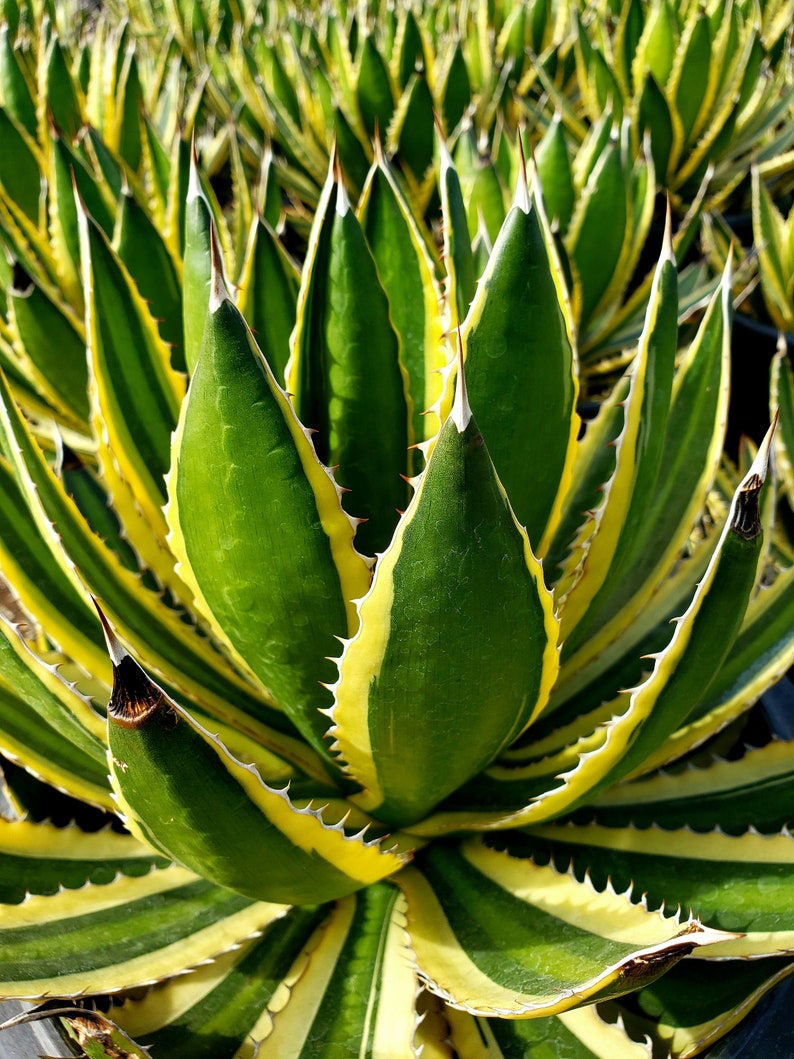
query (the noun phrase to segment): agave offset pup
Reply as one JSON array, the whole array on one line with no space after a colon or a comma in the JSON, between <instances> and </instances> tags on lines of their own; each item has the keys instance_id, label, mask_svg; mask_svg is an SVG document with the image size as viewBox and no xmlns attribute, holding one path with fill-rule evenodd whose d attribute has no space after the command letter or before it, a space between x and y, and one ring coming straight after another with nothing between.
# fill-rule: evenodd
<instances>
[{"instance_id":1,"label":"agave offset pup","mask_svg":"<svg viewBox=\"0 0 794 1059\"><path fill-rule=\"evenodd\" d=\"M301 276L284 390L260 349L271 345L274 303L252 305L254 253L235 305L194 159L188 197L182 294L188 387L119 253L78 199L79 258L89 376L86 423L91 441L80 460L19 409L11 382L0 376L0 560L39 637L28 643L6 622L0 644L0 747L42 782L32 794L10 770L6 791L18 817L0 820L0 995L63 1001L49 1008L92 1055L239 1056L513 1056L542 1045L579 1056L648 1056L647 1029L682 1056L704 1049L793 967L791 745L776 741L729 756L716 740L791 663L794 584L789 550L774 536L768 436L744 476L720 466L728 381L730 277L726 275L690 347L678 350L676 269L669 235L655 275L643 332L629 371L579 441L577 362L559 265L540 201L523 176L455 343L445 342L467 261L456 224L466 225L454 169L444 153L438 182L445 211L447 306L443 311L433 260L385 158L376 159L355 212L336 165L328 171ZM61 805L59 791L118 816L116 826L96 831L23 817L26 803ZM119 994L109 1017L85 1012L85 996Z\"/></svg>"}]
</instances>

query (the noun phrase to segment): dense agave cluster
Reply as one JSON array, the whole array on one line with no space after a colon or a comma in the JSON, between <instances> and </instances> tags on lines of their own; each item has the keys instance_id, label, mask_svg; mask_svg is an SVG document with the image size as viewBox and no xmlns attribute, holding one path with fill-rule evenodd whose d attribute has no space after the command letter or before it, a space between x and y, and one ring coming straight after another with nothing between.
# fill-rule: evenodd
<instances>
[{"instance_id":1,"label":"dense agave cluster","mask_svg":"<svg viewBox=\"0 0 794 1059\"><path fill-rule=\"evenodd\" d=\"M351 173L340 130L313 197L295 195L295 160L253 151L246 94L240 136L222 133L233 179L230 202L207 180L220 151L213 119L235 56L279 83L309 121L299 70L306 27L273 52L244 46L266 28L251 11L172 6L178 29L161 62L107 11L84 38L23 15L0 34L0 237L4 246L0 332L0 565L21 623L1 622L0 731L6 809L0 821L0 996L60 1002L52 1008L87 1055L176 1057L517 1056L544 1049L581 1058L701 1052L793 969L792 744L746 715L794 660L794 557L785 522L794 490L794 380L782 353L772 371L778 430L743 447L738 468L722 455L729 395L732 276L678 271L707 191L703 187L674 240L670 216L657 266L626 295L639 258L630 220L605 242L607 216L652 218L659 159L609 114L571 148L564 116L547 124L529 178L511 116L533 76L551 85L564 48L535 63L531 50L551 49L556 29L520 4L499 28L496 82L470 82L474 100L494 93L512 196L479 224L482 183L465 179L466 132L448 143L445 111L421 168L396 131L422 80L406 39L431 54L421 19L397 15L390 51L342 12L327 14L316 47L358 91L364 164ZM583 432L578 410L585 381L607 350L625 370ZM381 66L402 85L389 120L366 126L365 87ZM473 60L448 24L457 78ZM193 90L183 72L206 56L210 79ZM679 30L694 50L696 16L682 12ZM710 291L695 323L680 331L681 315ZM193 152L172 102L196 135ZM285 247L304 246L298 266Z\"/></svg>"}]
</instances>

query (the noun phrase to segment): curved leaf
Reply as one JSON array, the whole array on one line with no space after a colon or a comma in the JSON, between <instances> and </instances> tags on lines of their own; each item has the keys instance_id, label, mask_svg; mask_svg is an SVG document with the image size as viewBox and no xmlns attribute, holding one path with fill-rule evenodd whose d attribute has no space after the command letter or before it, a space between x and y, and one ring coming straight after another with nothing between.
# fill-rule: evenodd
<instances>
[{"instance_id":1,"label":"curved leaf","mask_svg":"<svg viewBox=\"0 0 794 1059\"><path fill-rule=\"evenodd\" d=\"M355 611L350 601L367 590L369 569L353 547L353 525L340 508L338 487L316 456L307 432L297 420L288 399L274 379L237 309L230 303L217 265L204 345L182 411L175 441L167 512L173 550L180 560L179 573L192 589L213 629L269 690L316 749L328 755L323 738L326 726L318 710L331 704L328 694L317 682L331 677L335 637L355 628ZM230 488L239 501L231 508L226 501Z\"/></svg>"},{"instance_id":2,"label":"curved leaf","mask_svg":"<svg viewBox=\"0 0 794 1059\"><path fill-rule=\"evenodd\" d=\"M452 1004L474 1014L510 1018L546 1016L637 989L658 977L699 945L712 945L725 935L701 927L699 923L652 913L610 888L599 892L589 882L579 883L573 876L489 848L478 840L469 840L458 850L437 845L423 856L417 867L406 868L397 880L406 897L413 949L420 975L432 990Z\"/></svg>"},{"instance_id":3,"label":"curved leaf","mask_svg":"<svg viewBox=\"0 0 794 1059\"><path fill-rule=\"evenodd\" d=\"M387 552L380 558L371 591L360 604L361 628L341 655L332 716L337 746L353 777L366 789L359 800L368 809L384 820L415 821L483 767L530 723L542 708L557 669L557 626L539 566L523 530L518 526L466 402L464 383L459 375L457 402L439 437L413 499ZM480 644L490 645L490 665L481 666ZM450 741L439 733L455 733Z\"/></svg>"}]
</instances>

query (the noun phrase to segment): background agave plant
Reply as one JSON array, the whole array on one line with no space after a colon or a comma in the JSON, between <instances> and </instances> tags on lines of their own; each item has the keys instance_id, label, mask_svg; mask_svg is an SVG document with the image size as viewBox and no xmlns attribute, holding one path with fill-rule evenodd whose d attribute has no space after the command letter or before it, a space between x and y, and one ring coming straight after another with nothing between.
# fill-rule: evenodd
<instances>
[{"instance_id":1,"label":"background agave plant","mask_svg":"<svg viewBox=\"0 0 794 1059\"><path fill-rule=\"evenodd\" d=\"M283 203L269 156L250 183L242 144L230 136L234 201L224 209L201 173L170 103L192 123L206 99L109 22L96 24L94 46L55 21L35 33L0 34L2 307L0 330L0 564L25 626L3 622L0 640L0 732L6 805L0 825L0 994L47 1002L86 1054L197 1056L524 1055L543 1047L579 1057L652 1054L644 1035L681 1056L704 1050L792 970L791 744L771 733L753 704L792 664L793 546L784 515L793 490L794 384L782 355L774 363L779 483L769 467L770 437L734 466L723 459L731 311L729 267L689 342L679 344L680 289L670 229L651 284L637 346L618 350L630 365L580 439L575 267L593 283L578 221L559 245L516 145L504 137L487 180L513 180L512 199L472 247L471 198L487 201L466 133L451 156L443 139L425 190L444 210L440 254L400 164L367 140L373 162L353 185L334 157L317 192L304 263L298 269L276 231ZM599 131L627 203L643 181L607 120ZM537 161L553 204L555 136L553 122Z\"/></svg>"}]
</instances>

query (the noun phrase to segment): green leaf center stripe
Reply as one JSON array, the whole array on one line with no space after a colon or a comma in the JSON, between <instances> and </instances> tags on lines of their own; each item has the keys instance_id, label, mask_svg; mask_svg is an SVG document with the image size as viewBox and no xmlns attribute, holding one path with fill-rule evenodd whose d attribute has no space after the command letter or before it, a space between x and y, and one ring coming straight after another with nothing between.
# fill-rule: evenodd
<instances>
[{"instance_id":1,"label":"green leaf center stripe","mask_svg":"<svg viewBox=\"0 0 794 1059\"><path fill-rule=\"evenodd\" d=\"M621 565L628 563L637 533L645 518L648 499L653 494L661 459L672 386L677 337L677 277L670 243L656 273L644 327L633 366L623 428L617 442L617 459L615 472L605 487L603 503L596 514L593 535L583 554L581 576L564 602L562 617L563 632L569 639L565 649L571 653L577 640L577 626L599 610L596 602L603 590L611 591L615 578L619 578Z\"/></svg>"},{"instance_id":2,"label":"green leaf center stripe","mask_svg":"<svg viewBox=\"0 0 794 1059\"><path fill-rule=\"evenodd\" d=\"M353 525L340 506L338 487L316 457L309 438L252 339L243 319L219 285L206 324L205 341L180 418L174 445L174 469L169 477L169 542L180 561L179 572L188 583L216 631L277 701L319 754L327 757L326 723L319 711L331 702L320 682L333 676L329 657L337 647L334 635L343 635L356 618L352 600L367 591L369 567L353 547ZM219 499L213 508L196 507L195 495ZM238 500L231 507L224 498L231 492ZM251 447L252 430L257 432L257 447ZM218 269L214 282L223 283Z\"/></svg>"},{"instance_id":3,"label":"green leaf center stripe","mask_svg":"<svg viewBox=\"0 0 794 1059\"><path fill-rule=\"evenodd\" d=\"M128 656L118 659L113 694L109 708L109 735L112 781L131 829L176 860L218 883L254 898L272 897L298 904L312 903L346 894L398 871L405 858L382 851L378 843L366 841L363 833L348 837L341 824L325 825L320 810L294 807L287 792L265 785L254 766L237 761L216 737L201 727L148 680ZM186 800L185 791L194 791L194 798Z\"/></svg>"},{"instance_id":4,"label":"green leaf center stripe","mask_svg":"<svg viewBox=\"0 0 794 1059\"><path fill-rule=\"evenodd\" d=\"M360 804L380 818L403 825L416 820L487 764L526 727L545 702L557 668L557 625L539 564L531 552L526 535L517 524L473 418L457 424L453 414L445 424L412 501L376 571L372 589L360 605L361 629L342 654L332 716L337 745L354 778L365 788ZM438 725L453 725L458 740L454 757L438 745ZM479 651L485 635L500 647L487 674L479 662Z\"/></svg>"},{"instance_id":5,"label":"green leaf center stripe","mask_svg":"<svg viewBox=\"0 0 794 1059\"><path fill-rule=\"evenodd\" d=\"M610 890L598 895L592 886L526 860L511 863L509 856L469 841L461 853L441 846L432 847L415 868L406 869L397 879L407 898L412 944L421 974L431 980L434 990L468 1010L516 1017L518 1013L552 1014L580 1004L584 999L606 992L618 993L637 986L628 982L641 969L641 952L658 954L657 973L700 942L714 942L722 936L717 933L699 933L695 925L682 929L677 918L666 920Z\"/></svg>"},{"instance_id":6,"label":"green leaf center stripe","mask_svg":"<svg viewBox=\"0 0 794 1059\"><path fill-rule=\"evenodd\" d=\"M138 577L124 567L92 533L71 499L67 496L32 437L11 395L5 378L0 376L1 417L7 445L10 449L18 479L29 500L33 517L61 567L79 594L85 599L86 585L100 598L130 642L141 647L141 653L178 688L186 688L221 717L237 713L241 703L253 719L273 712L229 666L219 653L182 621L177 613L165 607L153 611ZM158 632L153 641L153 623Z\"/></svg>"},{"instance_id":7,"label":"green leaf center stripe","mask_svg":"<svg viewBox=\"0 0 794 1059\"><path fill-rule=\"evenodd\" d=\"M31 896L21 905L4 908L0 933L0 982L6 996L33 996L52 991L55 980L62 995L102 989L115 990L131 982L158 977L202 959L236 942L240 936L256 931L285 910L280 905L252 904L250 900L201 880L179 868L167 868L140 878L121 877L104 887L88 886L76 891L62 891L50 897ZM64 952L68 957L69 970L64 972ZM132 921L136 931L128 930Z\"/></svg>"},{"instance_id":8,"label":"green leaf center stripe","mask_svg":"<svg viewBox=\"0 0 794 1059\"><path fill-rule=\"evenodd\" d=\"M578 386L574 372L574 356L552 271L537 207L531 208L526 188L526 176L521 172L515 204L503 224L463 328L467 386L472 409L519 523L525 527L535 552L542 555L549 545L569 483L579 423L575 408ZM506 423L532 423L531 429L505 430ZM547 356L550 349L558 351L554 357Z\"/></svg>"},{"instance_id":9,"label":"green leaf center stripe","mask_svg":"<svg viewBox=\"0 0 794 1059\"><path fill-rule=\"evenodd\" d=\"M404 932L404 917L394 917L395 905L402 901L399 891L389 885L377 885L356 896L356 907L347 938L338 958L336 968L307 1038L305 1056L310 1059L313 1042L322 1041L327 1052L348 1049L351 1041L358 1041L359 1056L389 1054L410 1055L416 1023L413 1008L417 985Z\"/></svg>"},{"instance_id":10,"label":"green leaf center stripe","mask_svg":"<svg viewBox=\"0 0 794 1059\"><path fill-rule=\"evenodd\" d=\"M695 833L688 829L666 831L653 827L644 830L590 826L550 826L533 830L531 844L542 848L547 840L557 863L568 864L571 857L578 873L587 869L595 885L605 885L609 878L616 889L627 887L645 894L649 907L677 907L692 910L707 926L743 935L709 947L709 956L752 957L794 952L794 919L792 897L794 841L788 834L766 838L750 832L736 837L715 832ZM683 855L678 857L678 839L682 839Z\"/></svg>"},{"instance_id":11,"label":"green leaf center stripe","mask_svg":"<svg viewBox=\"0 0 794 1059\"><path fill-rule=\"evenodd\" d=\"M125 1030L155 1054L160 1053L172 1059L215 1059L231 1042L242 1047L246 1039L252 1052L254 1046L251 1032L266 1006L278 1003L277 994L295 962L311 944L313 935L327 914L327 909L293 909L267 927L263 937L213 961L208 967L198 969L189 976L166 984L139 1002L128 1002L114 1017Z\"/></svg>"},{"instance_id":12,"label":"green leaf center stripe","mask_svg":"<svg viewBox=\"0 0 794 1059\"><path fill-rule=\"evenodd\" d=\"M112 251L104 236L85 215L81 213L81 235L89 329L89 349L92 360L95 389L94 414L100 430L108 436L111 450L122 469L129 467L128 476L134 475L134 485L138 486L138 501L159 514L166 497L164 477L170 464L170 443L185 385L170 368L168 349L160 338L148 309L124 266Z\"/></svg>"}]
</instances>

